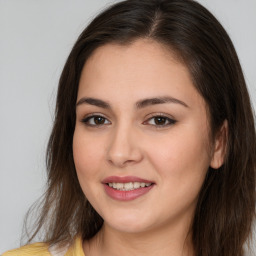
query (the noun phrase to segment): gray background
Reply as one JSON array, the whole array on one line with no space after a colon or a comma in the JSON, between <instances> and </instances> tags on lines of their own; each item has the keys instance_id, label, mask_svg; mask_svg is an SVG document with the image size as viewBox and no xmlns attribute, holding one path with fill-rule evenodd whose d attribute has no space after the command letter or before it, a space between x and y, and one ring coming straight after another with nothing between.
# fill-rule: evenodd
<instances>
[{"instance_id":1,"label":"gray background","mask_svg":"<svg viewBox=\"0 0 256 256\"><path fill-rule=\"evenodd\" d=\"M114 1L103 0L0 0L0 252L19 246L21 232L24 215L33 202L41 195L46 181L44 160L46 146L52 123L58 79L68 54L77 37L88 22L101 10ZM228 32L237 50L244 72L254 106L256 107L256 23L256 0L199 0L202 4L215 14Z\"/></svg>"}]
</instances>

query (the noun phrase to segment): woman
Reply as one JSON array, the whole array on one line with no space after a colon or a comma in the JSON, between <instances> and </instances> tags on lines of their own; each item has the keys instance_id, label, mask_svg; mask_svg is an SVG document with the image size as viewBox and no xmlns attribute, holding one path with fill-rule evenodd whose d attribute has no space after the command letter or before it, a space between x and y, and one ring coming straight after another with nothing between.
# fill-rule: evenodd
<instances>
[{"instance_id":1,"label":"woman","mask_svg":"<svg viewBox=\"0 0 256 256\"><path fill-rule=\"evenodd\" d=\"M204 8L196 2L189 0L127 0L114 5L95 18L79 37L70 54L60 78L57 100L55 121L48 147L48 188L43 203L41 214L29 242L44 228L45 236L41 243L31 244L2 255L133 255L240 256L244 255L243 246L251 234L255 211L255 159L256 147L254 117L240 64L231 41L219 22Z\"/></svg>"}]
</instances>

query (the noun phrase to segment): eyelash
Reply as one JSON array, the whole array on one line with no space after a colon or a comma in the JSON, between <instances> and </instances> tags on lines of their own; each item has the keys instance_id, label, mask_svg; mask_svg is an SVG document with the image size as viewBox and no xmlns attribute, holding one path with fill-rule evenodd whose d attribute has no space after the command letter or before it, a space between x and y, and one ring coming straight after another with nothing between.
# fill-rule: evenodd
<instances>
[{"instance_id":1,"label":"eyelash","mask_svg":"<svg viewBox=\"0 0 256 256\"><path fill-rule=\"evenodd\" d=\"M150 124L148 125L154 126L158 129L164 128L175 124L177 121L172 118L168 117L164 114L162 113L158 113L160 114L155 114L153 115L145 121L144 120L143 124L146 124L151 120L157 121L153 119L159 118L163 118L165 121L165 124L160 125L154 124ZM94 123L95 123L95 119L93 118L102 118L104 122L109 119L101 115L97 114L92 114L82 119L81 122L88 126L96 128L103 127L101 126L110 124L110 120L108 124L89 124L90 120L94 119ZM168 123L167 125L166 123L167 121Z\"/></svg>"},{"instance_id":2,"label":"eyelash","mask_svg":"<svg viewBox=\"0 0 256 256\"><path fill-rule=\"evenodd\" d=\"M89 124L89 121L94 118L101 118L106 120L108 119L103 116L98 114L93 114L91 115L90 115L82 119L81 122L85 124L86 126L95 127L100 127L104 125L105 124L97 124L99 125L95 124Z\"/></svg>"}]
</instances>

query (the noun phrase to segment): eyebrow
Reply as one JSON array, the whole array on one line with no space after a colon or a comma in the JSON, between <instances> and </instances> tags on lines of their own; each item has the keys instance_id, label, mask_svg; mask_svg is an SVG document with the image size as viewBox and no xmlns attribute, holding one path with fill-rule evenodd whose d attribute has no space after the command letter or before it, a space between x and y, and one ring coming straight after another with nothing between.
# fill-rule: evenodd
<instances>
[{"instance_id":1,"label":"eyebrow","mask_svg":"<svg viewBox=\"0 0 256 256\"><path fill-rule=\"evenodd\" d=\"M166 96L162 97L158 97L143 99L135 103L136 108L139 109L149 106L153 105L169 103L179 104L187 108L189 108L189 106L184 102L178 99L172 97ZM77 102L76 106L78 106L84 104L94 105L95 106L106 109L111 109L111 107L109 103L105 101L98 99L89 97L83 97Z\"/></svg>"}]
</instances>

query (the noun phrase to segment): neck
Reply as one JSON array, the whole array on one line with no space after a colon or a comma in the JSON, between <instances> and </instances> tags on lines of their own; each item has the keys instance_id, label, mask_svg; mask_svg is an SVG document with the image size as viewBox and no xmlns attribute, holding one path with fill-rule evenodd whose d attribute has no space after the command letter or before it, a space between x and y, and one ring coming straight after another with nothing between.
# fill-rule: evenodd
<instances>
[{"instance_id":1,"label":"neck","mask_svg":"<svg viewBox=\"0 0 256 256\"><path fill-rule=\"evenodd\" d=\"M108 226L109 225L104 224L101 230L89 241L85 241L84 246L85 255L99 256L97 255L112 256L122 255L125 256L138 255L145 256L158 255L165 256L169 255L176 256L194 256L191 239L191 235L189 232L189 225L187 225L185 229L184 227L184 223L176 223L172 227L168 228L164 225L156 230L152 230L139 233L129 233L121 232ZM183 225L182 229L180 225Z\"/></svg>"}]
</instances>

